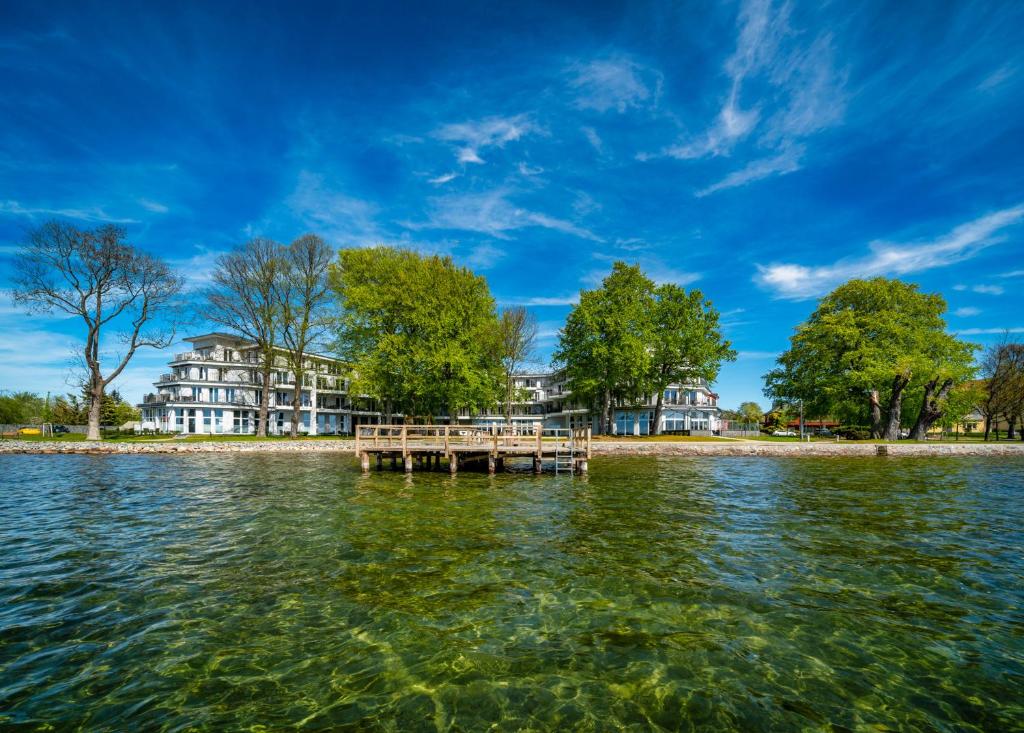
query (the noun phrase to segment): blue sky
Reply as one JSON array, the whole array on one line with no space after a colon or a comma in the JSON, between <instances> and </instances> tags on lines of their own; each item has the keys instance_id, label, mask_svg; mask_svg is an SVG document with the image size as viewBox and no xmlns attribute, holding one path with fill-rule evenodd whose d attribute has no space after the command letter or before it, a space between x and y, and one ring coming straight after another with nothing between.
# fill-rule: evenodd
<instances>
[{"instance_id":1,"label":"blue sky","mask_svg":"<svg viewBox=\"0 0 1024 733\"><path fill-rule=\"evenodd\" d=\"M3 3L0 17L0 388L64 392L75 321L19 314L8 298L12 254L28 228L56 216L84 223L123 222L135 243L170 260L199 288L219 253L257 233L287 241L311 229L341 248L385 242L447 254L487 275L498 302L533 306L541 325L543 353L548 355L577 292L598 282L616 258L640 263L653 278L699 288L718 306L740 359L724 368L717 387L725 406L761 397L761 376L821 295L850 276L895 275L948 298L950 328L986 344L1008 328L1024 334L1024 5L1016 2L786 3L751 0L719 3L451 3L432 9L423 4ZM141 353L118 384L133 399L148 389L169 356Z\"/></svg>"}]
</instances>

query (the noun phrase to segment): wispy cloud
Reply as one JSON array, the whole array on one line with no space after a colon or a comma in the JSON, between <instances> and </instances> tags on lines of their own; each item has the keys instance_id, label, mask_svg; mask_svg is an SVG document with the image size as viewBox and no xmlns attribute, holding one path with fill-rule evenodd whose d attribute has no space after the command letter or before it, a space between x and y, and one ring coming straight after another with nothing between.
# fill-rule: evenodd
<instances>
[{"instance_id":1,"label":"wispy cloud","mask_svg":"<svg viewBox=\"0 0 1024 733\"><path fill-rule=\"evenodd\" d=\"M13 200L0 201L0 214L8 214L32 218L41 217L60 217L89 222L120 224L137 224L138 220L127 218L120 218L110 215L100 207L70 208L27 207Z\"/></svg>"},{"instance_id":2,"label":"wispy cloud","mask_svg":"<svg viewBox=\"0 0 1024 733\"><path fill-rule=\"evenodd\" d=\"M316 231L325 237L330 244L337 246L365 246L383 240L375 221L377 206L371 202L351 196L330 186L324 176L305 169L299 174L295 189L286 199L285 205L304 227Z\"/></svg>"},{"instance_id":3,"label":"wispy cloud","mask_svg":"<svg viewBox=\"0 0 1024 733\"><path fill-rule=\"evenodd\" d=\"M161 203L147 199L142 198L137 201L142 207L148 211L155 213L166 213L169 211L169 207Z\"/></svg>"},{"instance_id":4,"label":"wispy cloud","mask_svg":"<svg viewBox=\"0 0 1024 733\"><path fill-rule=\"evenodd\" d=\"M428 182L435 185L441 185L449 182L453 180L458 177L458 174L453 172L449 172L430 179Z\"/></svg>"},{"instance_id":5,"label":"wispy cloud","mask_svg":"<svg viewBox=\"0 0 1024 733\"><path fill-rule=\"evenodd\" d=\"M529 134L539 132L540 128L525 113L508 117L494 116L475 121L470 121L445 125L435 133L436 139L457 144L456 157L460 163L482 164L485 162L479 153L489 147L496 147L500 148Z\"/></svg>"},{"instance_id":6,"label":"wispy cloud","mask_svg":"<svg viewBox=\"0 0 1024 733\"><path fill-rule=\"evenodd\" d=\"M738 351L737 354L738 359L743 360L773 360L778 356L778 352L768 351Z\"/></svg>"},{"instance_id":7,"label":"wispy cloud","mask_svg":"<svg viewBox=\"0 0 1024 733\"><path fill-rule=\"evenodd\" d=\"M519 173L524 176L534 176L542 174L545 169L539 166L530 166L525 162L520 162L517 167Z\"/></svg>"},{"instance_id":8,"label":"wispy cloud","mask_svg":"<svg viewBox=\"0 0 1024 733\"><path fill-rule=\"evenodd\" d=\"M735 171L716 183L696 192L696 196L703 197L721 190L742 186L748 183L775 175L782 175L796 171L800 169L800 160L803 150L800 146L795 146L775 156L754 160L742 169Z\"/></svg>"},{"instance_id":9,"label":"wispy cloud","mask_svg":"<svg viewBox=\"0 0 1024 733\"><path fill-rule=\"evenodd\" d=\"M604 154L604 144L602 139L593 127L587 126L579 128L588 142L598 154Z\"/></svg>"},{"instance_id":10,"label":"wispy cloud","mask_svg":"<svg viewBox=\"0 0 1024 733\"><path fill-rule=\"evenodd\" d=\"M592 241L603 241L599 236L589 230L570 221L520 207L511 201L512 192L506 188L500 188L484 193L458 194L433 199L429 219L425 222L405 222L404 226L413 229L451 229L480 232L501 239L511 239L510 231L537 226Z\"/></svg>"},{"instance_id":11,"label":"wispy cloud","mask_svg":"<svg viewBox=\"0 0 1024 733\"><path fill-rule=\"evenodd\" d=\"M550 296L510 296L497 299L500 305L507 306L519 305L531 307L563 306L576 305L579 301L579 293L570 295L549 297Z\"/></svg>"},{"instance_id":12,"label":"wispy cloud","mask_svg":"<svg viewBox=\"0 0 1024 733\"><path fill-rule=\"evenodd\" d=\"M953 311L953 315L960 317L970 317L978 315L982 312L980 308L969 306L959 308Z\"/></svg>"},{"instance_id":13,"label":"wispy cloud","mask_svg":"<svg viewBox=\"0 0 1024 733\"><path fill-rule=\"evenodd\" d=\"M969 259L982 249L1000 241L1000 232L1024 219L1024 204L992 213L958 226L948 233L932 241L908 243L873 242L868 246L872 253L866 257L842 259L831 265L813 266L790 264L759 265L754 281L780 298L796 300L810 298L823 294L836 285L850 278L889 275L903 275L923 270L950 265ZM975 292L993 292L990 288L982 291L975 288Z\"/></svg>"},{"instance_id":14,"label":"wispy cloud","mask_svg":"<svg viewBox=\"0 0 1024 733\"><path fill-rule=\"evenodd\" d=\"M644 107L656 104L662 84L661 72L648 68L622 53L603 58L571 64L568 69L570 89L575 96L574 104L577 108L593 110L603 113L612 110L623 113L632 108Z\"/></svg>"},{"instance_id":15,"label":"wispy cloud","mask_svg":"<svg viewBox=\"0 0 1024 733\"><path fill-rule=\"evenodd\" d=\"M973 292L981 294L996 295L1000 295L1006 291L1002 286L994 285L977 285L970 288Z\"/></svg>"},{"instance_id":16,"label":"wispy cloud","mask_svg":"<svg viewBox=\"0 0 1024 733\"><path fill-rule=\"evenodd\" d=\"M504 258L506 254L504 250L489 244L483 243L472 248L468 254L462 258L463 262L472 269L477 270L486 270L492 268L497 265L500 260Z\"/></svg>"},{"instance_id":17,"label":"wispy cloud","mask_svg":"<svg viewBox=\"0 0 1024 733\"><path fill-rule=\"evenodd\" d=\"M641 153L638 159L666 156L683 160L732 155L737 145L759 131L751 150L752 160L717 183L698 190L697 195L703 196L766 178L799 170L804 152L802 140L841 121L845 111L844 76L835 70L831 35L825 32L813 37L790 27L790 3L775 6L771 0L746 0L740 7L735 51L726 62L724 68L729 83L714 121L704 132L667 147L657 154ZM755 100L745 102L744 90L754 87Z\"/></svg>"},{"instance_id":18,"label":"wispy cloud","mask_svg":"<svg viewBox=\"0 0 1024 733\"><path fill-rule=\"evenodd\" d=\"M1008 278L1019 277L1024 276L1024 269L1019 270L1015 270L1006 272L999 275L999 277L1004 278Z\"/></svg>"},{"instance_id":19,"label":"wispy cloud","mask_svg":"<svg viewBox=\"0 0 1024 733\"><path fill-rule=\"evenodd\" d=\"M990 327L988 328L971 328L954 331L956 334L965 336L988 335L999 335L1005 333L1013 334L1024 333L1024 327Z\"/></svg>"}]
</instances>

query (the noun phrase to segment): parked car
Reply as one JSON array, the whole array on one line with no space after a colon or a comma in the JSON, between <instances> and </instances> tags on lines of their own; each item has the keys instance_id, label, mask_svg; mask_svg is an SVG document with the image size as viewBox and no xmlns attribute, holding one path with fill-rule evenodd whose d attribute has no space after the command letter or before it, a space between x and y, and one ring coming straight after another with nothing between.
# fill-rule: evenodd
<instances>
[{"instance_id":1,"label":"parked car","mask_svg":"<svg viewBox=\"0 0 1024 733\"><path fill-rule=\"evenodd\" d=\"M66 434L70 432L66 425L53 425L52 431L54 435L62 434Z\"/></svg>"},{"instance_id":2,"label":"parked car","mask_svg":"<svg viewBox=\"0 0 1024 733\"><path fill-rule=\"evenodd\" d=\"M40 428L30 427L23 427L18 430L18 434L28 436L35 436L43 434Z\"/></svg>"},{"instance_id":3,"label":"parked car","mask_svg":"<svg viewBox=\"0 0 1024 733\"><path fill-rule=\"evenodd\" d=\"M827 428L819 428L814 431L814 436L827 437L832 437L833 435L832 431Z\"/></svg>"},{"instance_id":4,"label":"parked car","mask_svg":"<svg viewBox=\"0 0 1024 733\"><path fill-rule=\"evenodd\" d=\"M771 435L778 437L796 437L796 432L789 430L775 430Z\"/></svg>"}]
</instances>

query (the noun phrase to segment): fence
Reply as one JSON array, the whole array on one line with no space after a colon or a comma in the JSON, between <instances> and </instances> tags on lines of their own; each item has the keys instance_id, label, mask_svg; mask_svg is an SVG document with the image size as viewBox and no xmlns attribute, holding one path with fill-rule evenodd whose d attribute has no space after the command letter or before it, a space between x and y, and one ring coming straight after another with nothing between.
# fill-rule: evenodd
<instances>
[{"instance_id":1,"label":"fence","mask_svg":"<svg viewBox=\"0 0 1024 733\"><path fill-rule=\"evenodd\" d=\"M49 434L52 428L57 426L57 424L0 424L0 434L6 437L17 435L20 429L37 429ZM63 428L66 428L66 432L73 433L87 433L88 425L59 425ZM112 430L116 426L103 426L102 429L107 430Z\"/></svg>"}]
</instances>

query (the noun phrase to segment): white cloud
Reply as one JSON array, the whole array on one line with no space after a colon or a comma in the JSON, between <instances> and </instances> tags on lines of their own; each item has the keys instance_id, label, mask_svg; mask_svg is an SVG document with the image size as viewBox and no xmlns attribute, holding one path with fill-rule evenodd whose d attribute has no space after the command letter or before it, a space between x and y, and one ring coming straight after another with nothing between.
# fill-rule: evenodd
<instances>
[{"instance_id":1,"label":"white cloud","mask_svg":"<svg viewBox=\"0 0 1024 733\"><path fill-rule=\"evenodd\" d=\"M1019 277L1024 276L1024 269L1019 270L1015 270L1006 272L999 275L999 277L1006 278Z\"/></svg>"},{"instance_id":2,"label":"white cloud","mask_svg":"<svg viewBox=\"0 0 1024 733\"><path fill-rule=\"evenodd\" d=\"M453 180L458 177L458 173L450 172L441 175L434 178L430 178L428 182L435 185L439 185L447 183Z\"/></svg>"},{"instance_id":3,"label":"white cloud","mask_svg":"<svg viewBox=\"0 0 1024 733\"><path fill-rule=\"evenodd\" d=\"M462 259L467 266L475 270L484 270L492 268L506 255L505 251L487 243L476 246Z\"/></svg>"},{"instance_id":4,"label":"white cloud","mask_svg":"<svg viewBox=\"0 0 1024 733\"><path fill-rule=\"evenodd\" d=\"M950 265L968 259L984 248L1000 241L999 231L1024 220L1024 204L992 213L958 226L948 233L934 240L914 243L873 242L868 246L872 254L859 258L844 258L830 265L812 266L788 263L759 266L754 281L763 288L773 291L778 298L798 300L818 296L850 278L890 275L903 275L923 270ZM992 292L992 286L977 286L974 292Z\"/></svg>"},{"instance_id":5,"label":"white cloud","mask_svg":"<svg viewBox=\"0 0 1024 733\"><path fill-rule=\"evenodd\" d=\"M550 297L548 296L512 296L499 299L499 303L504 306L510 306L517 305L537 307L577 305L579 301L579 293L571 295Z\"/></svg>"},{"instance_id":6,"label":"white cloud","mask_svg":"<svg viewBox=\"0 0 1024 733\"><path fill-rule=\"evenodd\" d=\"M581 109L591 109L602 113L614 109L621 114L631 108L643 107L656 103L662 82L661 74L640 64L631 58L620 54L587 62L578 62L571 65L568 70L570 76L569 85L575 95L575 106Z\"/></svg>"},{"instance_id":7,"label":"white cloud","mask_svg":"<svg viewBox=\"0 0 1024 733\"><path fill-rule=\"evenodd\" d=\"M524 162L520 162L517 167L519 173L524 176L535 176L543 173L545 169L539 166L533 167Z\"/></svg>"},{"instance_id":8,"label":"white cloud","mask_svg":"<svg viewBox=\"0 0 1024 733\"><path fill-rule=\"evenodd\" d=\"M604 153L604 145L601 138L593 127L585 126L580 128L580 129L584 136L597 153L602 154Z\"/></svg>"},{"instance_id":9,"label":"white cloud","mask_svg":"<svg viewBox=\"0 0 1024 733\"><path fill-rule=\"evenodd\" d=\"M696 195L702 196L772 176L790 173L800 168L803 155L802 139L841 122L845 112L845 78L835 70L831 35L823 34L814 37L790 28L790 3L784 3L776 8L770 0L745 0L739 11L736 47L724 67L729 84L714 120L704 132L663 149L658 155L685 160L732 155L737 145L760 130L753 147L753 160L715 184L699 190ZM744 90L757 89L758 97L745 103ZM643 161L657 156L642 152L637 157Z\"/></svg>"},{"instance_id":10,"label":"white cloud","mask_svg":"<svg viewBox=\"0 0 1024 733\"><path fill-rule=\"evenodd\" d=\"M353 197L329 187L323 176L304 169L299 174L296 187L285 201L286 206L304 226L319 233L333 246L367 246L383 240L375 222L377 207L370 202Z\"/></svg>"},{"instance_id":11,"label":"white cloud","mask_svg":"<svg viewBox=\"0 0 1024 733\"><path fill-rule=\"evenodd\" d=\"M15 200L0 201L0 213L24 216L32 218L39 217L61 217L90 222L121 224L137 224L138 220L127 218L119 218L109 215L101 207L69 208L26 207Z\"/></svg>"},{"instance_id":12,"label":"white cloud","mask_svg":"<svg viewBox=\"0 0 1024 733\"><path fill-rule=\"evenodd\" d=\"M721 190L740 186L775 175L783 175L799 170L802 148L797 147L785 151L776 156L755 160L743 168L728 175L720 181L696 192L696 196L703 197Z\"/></svg>"},{"instance_id":13,"label":"white cloud","mask_svg":"<svg viewBox=\"0 0 1024 733\"><path fill-rule=\"evenodd\" d=\"M737 358L743 360L773 360L778 356L778 352L768 351L737 351Z\"/></svg>"},{"instance_id":14,"label":"white cloud","mask_svg":"<svg viewBox=\"0 0 1024 733\"><path fill-rule=\"evenodd\" d=\"M524 228L537 227L549 229L592 241L603 241L598 235L572 222L516 206L510 199L511 191L503 187L485 193L457 194L434 199L428 222L423 223L409 222L403 224L411 229L454 229L481 232L500 239L511 239L509 232Z\"/></svg>"},{"instance_id":15,"label":"white cloud","mask_svg":"<svg viewBox=\"0 0 1024 733\"><path fill-rule=\"evenodd\" d=\"M484 164L484 160L480 155L480 151L488 147L496 147L500 148L529 134L540 132L539 127L532 122L528 115L521 114L509 117L494 116L475 121L470 121L445 125L434 134L437 139L458 144L456 159L461 163Z\"/></svg>"},{"instance_id":16,"label":"white cloud","mask_svg":"<svg viewBox=\"0 0 1024 733\"><path fill-rule=\"evenodd\" d=\"M142 198L137 201L143 208L151 212L158 213L166 213L169 211L169 207L161 203L147 199Z\"/></svg>"},{"instance_id":17,"label":"white cloud","mask_svg":"<svg viewBox=\"0 0 1024 733\"><path fill-rule=\"evenodd\" d=\"M973 292L981 294L996 295L1002 295L1005 291L1002 286L994 285L977 285L970 288Z\"/></svg>"},{"instance_id":18,"label":"white cloud","mask_svg":"<svg viewBox=\"0 0 1024 733\"><path fill-rule=\"evenodd\" d=\"M990 328L973 328L958 330L953 333L964 336L987 335L1000 335L1006 333L1013 334L1024 333L1024 327L1017 327L999 328L994 327Z\"/></svg>"},{"instance_id":19,"label":"white cloud","mask_svg":"<svg viewBox=\"0 0 1024 733\"><path fill-rule=\"evenodd\" d=\"M978 315L982 312L980 308L974 307L969 306L967 307L962 307L957 309L952 313L956 316L961 317L970 317Z\"/></svg>"}]
</instances>

